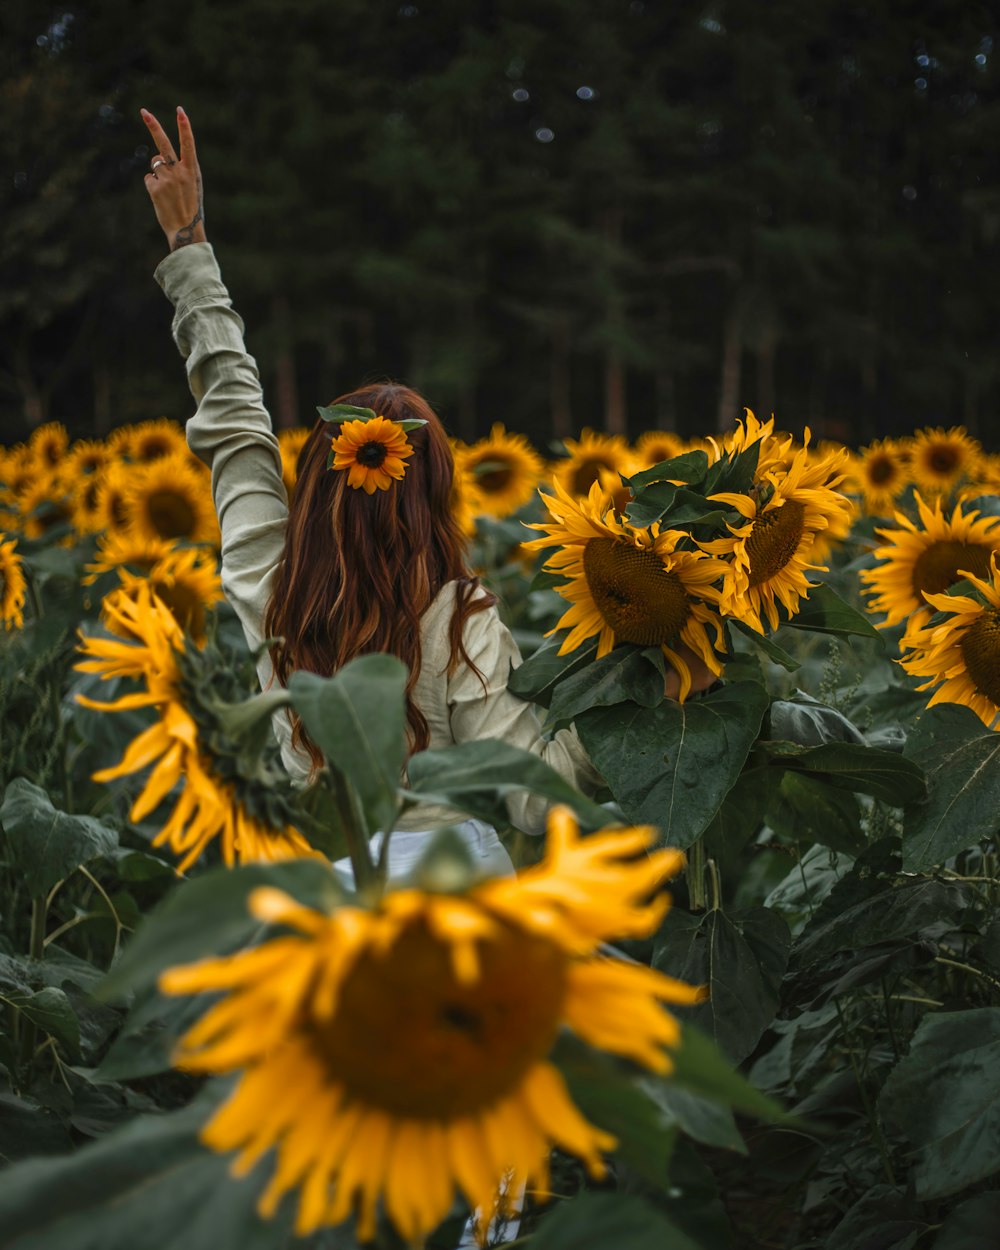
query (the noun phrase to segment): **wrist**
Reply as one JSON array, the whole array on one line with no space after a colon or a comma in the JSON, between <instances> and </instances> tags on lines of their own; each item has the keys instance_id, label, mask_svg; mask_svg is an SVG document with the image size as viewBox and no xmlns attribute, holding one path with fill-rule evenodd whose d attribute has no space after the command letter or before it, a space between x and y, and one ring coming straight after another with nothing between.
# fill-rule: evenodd
<instances>
[{"instance_id":1,"label":"wrist","mask_svg":"<svg viewBox=\"0 0 1000 1250\"><path fill-rule=\"evenodd\" d=\"M208 242L203 221L198 221L193 224L177 230L165 230L170 252L174 252L179 248L192 243Z\"/></svg>"}]
</instances>

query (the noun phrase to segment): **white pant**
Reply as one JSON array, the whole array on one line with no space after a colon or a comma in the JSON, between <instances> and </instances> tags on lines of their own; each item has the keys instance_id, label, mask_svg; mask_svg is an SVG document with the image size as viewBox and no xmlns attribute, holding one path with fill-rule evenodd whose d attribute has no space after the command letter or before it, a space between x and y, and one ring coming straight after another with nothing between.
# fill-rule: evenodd
<instances>
[{"instance_id":1,"label":"white pant","mask_svg":"<svg viewBox=\"0 0 1000 1250\"><path fill-rule=\"evenodd\" d=\"M513 863L492 825L476 819L470 819L454 826L470 850L474 863L490 876L514 876ZM391 836L389 845L388 880L395 883L406 877L423 854L434 834L429 831L394 831ZM333 867L341 883L349 889L354 889L354 876L350 858L344 858L334 862ZM385 836L380 831L369 840L373 859L377 860Z\"/></svg>"}]
</instances>

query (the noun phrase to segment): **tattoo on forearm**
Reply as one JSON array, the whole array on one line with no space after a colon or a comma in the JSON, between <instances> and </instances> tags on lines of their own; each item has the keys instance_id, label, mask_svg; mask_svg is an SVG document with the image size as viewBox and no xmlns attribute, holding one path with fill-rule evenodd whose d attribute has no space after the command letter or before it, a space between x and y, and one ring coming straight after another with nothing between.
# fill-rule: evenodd
<instances>
[{"instance_id":1,"label":"tattoo on forearm","mask_svg":"<svg viewBox=\"0 0 1000 1250\"><path fill-rule=\"evenodd\" d=\"M194 242L194 231L198 224L204 221L201 205L191 223L187 226L182 228L176 232L174 242L175 249L190 244Z\"/></svg>"}]
</instances>

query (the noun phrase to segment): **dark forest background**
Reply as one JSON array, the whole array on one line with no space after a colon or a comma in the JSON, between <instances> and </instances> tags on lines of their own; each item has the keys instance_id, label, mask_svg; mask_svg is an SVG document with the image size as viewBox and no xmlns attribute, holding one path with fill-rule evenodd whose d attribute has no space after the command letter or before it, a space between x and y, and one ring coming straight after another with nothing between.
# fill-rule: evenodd
<instances>
[{"instance_id":1,"label":"dark forest background","mask_svg":"<svg viewBox=\"0 0 1000 1250\"><path fill-rule=\"evenodd\" d=\"M633 434L658 426L692 436L728 426L744 404L784 425L855 443L929 424L964 424L991 448L997 447L1000 188L1000 102L994 4L873 0L434 0L413 4L350 0L175 0L171 3L3 1L0 17L0 442L24 438L40 421L62 419L78 437L148 417L190 415L183 368L169 337L170 307L150 277L165 248L141 180L151 157L139 105L170 121L179 102L193 119L205 179L207 227L248 332L277 424L311 422L315 407L364 379L392 375L425 390L454 432L473 439L497 419L542 443L586 426Z\"/></svg>"}]
</instances>

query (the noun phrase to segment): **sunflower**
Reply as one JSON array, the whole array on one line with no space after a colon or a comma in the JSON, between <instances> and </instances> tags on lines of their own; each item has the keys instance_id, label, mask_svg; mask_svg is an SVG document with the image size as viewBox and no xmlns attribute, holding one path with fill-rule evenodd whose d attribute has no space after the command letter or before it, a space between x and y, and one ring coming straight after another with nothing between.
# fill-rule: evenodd
<instances>
[{"instance_id":1,"label":"sunflower","mask_svg":"<svg viewBox=\"0 0 1000 1250\"><path fill-rule=\"evenodd\" d=\"M49 422L35 429L28 443L29 452L38 465L49 470L61 468L67 452L69 440L67 429L59 422Z\"/></svg>"},{"instance_id":2,"label":"sunflower","mask_svg":"<svg viewBox=\"0 0 1000 1250\"><path fill-rule=\"evenodd\" d=\"M455 458L474 482L481 505L481 511L493 517L505 517L525 504L532 496L544 471L544 462L523 435L506 432L502 423L494 423L489 436L467 447L460 447Z\"/></svg>"},{"instance_id":3,"label":"sunflower","mask_svg":"<svg viewBox=\"0 0 1000 1250\"><path fill-rule=\"evenodd\" d=\"M345 420L340 427L340 434L332 440L333 462L331 466L334 470L349 469L348 482L352 488L360 488L370 495L376 490L388 490L395 480L401 480L405 473L405 461L412 456L413 450L403 429L397 424L381 415L367 420Z\"/></svg>"},{"instance_id":4,"label":"sunflower","mask_svg":"<svg viewBox=\"0 0 1000 1250\"><path fill-rule=\"evenodd\" d=\"M99 538L97 551L94 561L86 566L87 573L82 580L83 584L93 584L98 577L122 566L146 574L161 560L177 550L177 545L174 541L159 538L145 539L123 530L111 529Z\"/></svg>"},{"instance_id":5,"label":"sunflower","mask_svg":"<svg viewBox=\"0 0 1000 1250\"><path fill-rule=\"evenodd\" d=\"M98 472L80 476L74 483L70 498L70 519L78 534L84 535L99 532L103 527L103 510L101 506L101 485L103 473Z\"/></svg>"},{"instance_id":6,"label":"sunflower","mask_svg":"<svg viewBox=\"0 0 1000 1250\"><path fill-rule=\"evenodd\" d=\"M767 479L759 479L751 494L720 493L710 497L737 509L746 523L729 526L731 537L701 542L703 551L728 558L721 603L722 613L740 619L760 633L765 633L761 614L765 614L772 630L780 624L777 601L793 616L810 589L805 573L824 568L809 559L816 535L850 515L850 501L835 489L841 478L845 452L809 462L807 430L806 445L793 455L788 473L771 470ZM766 487L774 490L768 499Z\"/></svg>"},{"instance_id":7,"label":"sunflower","mask_svg":"<svg viewBox=\"0 0 1000 1250\"><path fill-rule=\"evenodd\" d=\"M483 510L481 498L474 481L457 459L455 464L450 504L452 515L461 532L467 538L473 538L476 534L476 518Z\"/></svg>"},{"instance_id":8,"label":"sunflower","mask_svg":"<svg viewBox=\"0 0 1000 1250\"><path fill-rule=\"evenodd\" d=\"M3 497L6 502L12 502L31 486L38 474L38 470L27 446L20 444L7 450L0 465L0 480L3 484Z\"/></svg>"},{"instance_id":9,"label":"sunflower","mask_svg":"<svg viewBox=\"0 0 1000 1250\"><path fill-rule=\"evenodd\" d=\"M111 456L105 443L95 440L78 440L70 447L66 460L68 474L71 479L76 479L82 476L98 474L109 463Z\"/></svg>"},{"instance_id":10,"label":"sunflower","mask_svg":"<svg viewBox=\"0 0 1000 1250\"><path fill-rule=\"evenodd\" d=\"M217 542L218 531L207 472L197 469L184 453L166 456L130 470L125 502L130 529L140 538L180 539L190 542Z\"/></svg>"},{"instance_id":11,"label":"sunflower","mask_svg":"<svg viewBox=\"0 0 1000 1250\"><path fill-rule=\"evenodd\" d=\"M961 503L955 506L949 519L943 514L940 499L935 498L930 506L915 492L920 524L916 524L902 512L895 512L894 518L901 528L875 531L885 542L873 552L882 564L859 574L871 598L867 605L870 612L886 614L880 627L891 627L909 619L912 625L919 625L931 615L924 594L939 594L969 574L981 577L988 575L991 552L1000 549L1000 518L981 518L976 510L964 512Z\"/></svg>"},{"instance_id":12,"label":"sunflower","mask_svg":"<svg viewBox=\"0 0 1000 1250\"><path fill-rule=\"evenodd\" d=\"M595 1179L606 1174L603 1153L616 1147L615 1138L583 1118L550 1055L560 1029L569 1028L585 1041L662 1074L670 1070L680 1028L661 1003L696 1003L703 992L645 966L600 957L596 947L608 937L651 933L669 906L664 894L647 903L649 893L684 861L676 850L641 855L653 840L653 829L617 829L580 840L572 815L560 808L550 814L547 859L517 878L487 880L458 895L403 889L386 894L372 911L345 905L329 914L311 910L276 888L256 889L249 898L253 916L292 931L234 955L167 970L159 984L167 994L224 992L181 1040L174 1062L195 1073L241 1072L237 1087L200 1134L210 1149L239 1152L231 1170L242 1176L273 1146L277 1163L258 1208L270 1218L287 1192L299 1188L296 1232L303 1236L356 1215L360 1242L374 1238L378 1202L408 1244L418 1244L448 1214L456 1185L474 1208L488 1211L504 1175L548 1193L549 1152L555 1146L580 1158Z\"/></svg>"},{"instance_id":13,"label":"sunflower","mask_svg":"<svg viewBox=\"0 0 1000 1250\"><path fill-rule=\"evenodd\" d=\"M21 561L16 552L16 541L0 542L0 618L6 631L23 627L23 610L26 594L26 580Z\"/></svg>"},{"instance_id":14,"label":"sunflower","mask_svg":"<svg viewBox=\"0 0 1000 1250\"><path fill-rule=\"evenodd\" d=\"M194 718L184 705L180 661L185 641L174 616L146 584L110 596L105 602L105 621L114 638L82 637L80 649L86 658L76 668L101 675L102 680L122 676L142 679L146 688L106 704L78 694L80 704L101 711L116 711L152 705L159 713L158 719L134 739L118 764L93 774L96 781L105 782L153 767L141 792L131 806L130 817L135 823L149 815L180 782L183 786L166 823L153 840L153 846L167 845L182 858L177 871L185 871L215 838L219 840L224 863L278 860L316 853L294 827L275 828L256 816L242 799L234 783L218 776Z\"/></svg>"},{"instance_id":15,"label":"sunflower","mask_svg":"<svg viewBox=\"0 0 1000 1250\"><path fill-rule=\"evenodd\" d=\"M724 436L721 445L712 437L707 438L709 463L716 463L724 456L736 457L758 444L757 477L761 479L770 471L786 471L791 467L793 437L788 434L775 434L774 428L775 420L773 416L764 422L760 421L748 407L742 418L737 420L734 431Z\"/></svg>"},{"instance_id":16,"label":"sunflower","mask_svg":"<svg viewBox=\"0 0 1000 1250\"><path fill-rule=\"evenodd\" d=\"M128 444L128 451L131 458L139 463L148 463L166 457L180 455L187 457L187 446L183 429L175 422L166 418L160 418L143 422L130 428Z\"/></svg>"},{"instance_id":17,"label":"sunflower","mask_svg":"<svg viewBox=\"0 0 1000 1250\"><path fill-rule=\"evenodd\" d=\"M600 481L593 482L587 500L576 500L557 482L555 496L543 496L552 520L530 526L547 534L522 545L531 551L558 546L544 567L572 579L557 590L571 605L552 631L570 629L558 652L564 655L595 634L599 637L597 659L602 657L621 641L645 647L658 646L680 679L679 700L683 702L691 688L691 670L676 649L680 642L690 647L716 676L723 671L705 627L714 629L716 648L725 650L721 621L714 607L721 599L714 585L727 570L724 562L678 545L688 537L680 531L636 530L605 508Z\"/></svg>"},{"instance_id":18,"label":"sunflower","mask_svg":"<svg viewBox=\"0 0 1000 1250\"><path fill-rule=\"evenodd\" d=\"M136 576L120 566L119 570L122 586L121 593L132 594L137 586L147 583L158 600L169 609L183 631L199 644L204 642L206 634L206 611L211 609L224 597L215 556L208 551L187 548L183 550L169 550L152 564L146 576Z\"/></svg>"},{"instance_id":19,"label":"sunflower","mask_svg":"<svg viewBox=\"0 0 1000 1250\"><path fill-rule=\"evenodd\" d=\"M132 471L122 460L112 460L101 474L97 484L96 501L100 529L105 530L109 535L125 533L129 523L129 494L132 478Z\"/></svg>"},{"instance_id":20,"label":"sunflower","mask_svg":"<svg viewBox=\"0 0 1000 1250\"><path fill-rule=\"evenodd\" d=\"M918 690L936 689L927 706L943 702L962 704L972 709L988 728L994 725L1000 712L1000 578L995 551L991 555L987 579L969 575L969 580L982 599L964 595L924 594L928 604L946 617L942 620L912 627L907 632L903 645L907 653L899 662L910 675L929 679Z\"/></svg>"},{"instance_id":21,"label":"sunflower","mask_svg":"<svg viewBox=\"0 0 1000 1250\"><path fill-rule=\"evenodd\" d=\"M573 498L587 498L592 485L599 480L601 469L628 476L636 470L633 455L625 439L620 436L605 436L585 428L579 441L568 438L564 440L567 458L557 462L553 467L555 481Z\"/></svg>"},{"instance_id":22,"label":"sunflower","mask_svg":"<svg viewBox=\"0 0 1000 1250\"><path fill-rule=\"evenodd\" d=\"M21 527L26 538L34 539L44 538L52 529L72 522L73 508L68 484L58 471L44 471L40 461L35 462L43 474L19 494L17 502L21 515ZM62 543L72 543L72 537L67 537Z\"/></svg>"},{"instance_id":23,"label":"sunflower","mask_svg":"<svg viewBox=\"0 0 1000 1250\"><path fill-rule=\"evenodd\" d=\"M652 430L642 434L635 444L634 455L637 470L646 470L665 461L673 459L684 453L687 448L684 440L677 434L667 431Z\"/></svg>"},{"instance_id":24,"label":"sunflower","mask_svg":"<svg viewBox=\"0 0 1000 1250\"><path fill-rule=\"evenodd\" d=\"M910 480L909 460L899 440L887 438L876 441L861 449L857 471L859 489L863 497L865 509L869 514L885 515Z\"/></svg>"},{"instance_id":25,"label":"sunflower","mask_svg":"<svg viewBox=\"0 0 1000 1250\"><path fill-rule=\"evenodd\" d=\"M963 427L953 427L947 431L938 427L917 431L913 436L910 446L911 461L910 470L916 486L927 494L947 492L959 484L961 480L976 476L982 451L981 445L967 434Z\"/></svg>"},{"instance_id":26,"label":"sunflower","mask_svg":"<svg viewBox=\"0 0 1000 1250\"><path fill-rule=\"evenodd\" d=\"M307 426L279 431L277 436L282 465L282 476L289 502L293 497L297 479L299 455L311 432Z\"/></svg>"}]
</instances>

